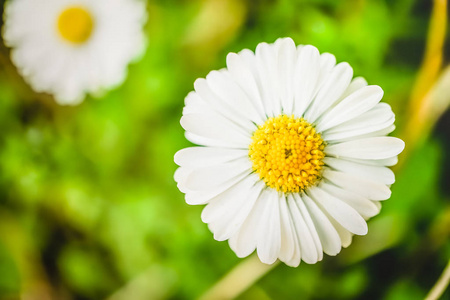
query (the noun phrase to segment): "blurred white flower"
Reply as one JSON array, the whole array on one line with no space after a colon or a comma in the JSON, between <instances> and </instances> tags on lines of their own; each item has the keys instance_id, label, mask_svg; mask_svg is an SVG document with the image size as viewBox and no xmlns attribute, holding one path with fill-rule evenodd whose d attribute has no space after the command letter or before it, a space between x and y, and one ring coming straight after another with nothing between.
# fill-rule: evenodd
<instances>
[{"instance_id":1,"label":"blurred white flower","mask_svg":"<svg viewBox=\"0 0 450 300\"><path fill-rule=\"evenodd\" d=\"M11 47L11 58L20 73L35 91L53 94L58 103L73 105L80 103L85 97L86 93L99 94L105 90L121 84L126 77L127 66L131 60L142 54L145 47L145 39L143 31L143 26L146 20L146 14L144 2L137 0L10 0L5 4L3 37L6 45Z\"/></svg>"},{"instance_id":2,"label":"blurred white flower","mask_svg":"<svg viewBox=\"0 0 450 300\"><path fill-rule=\"evenodd\" d=\"M186 203L194 205L207 204L202 213L202 220L207 223L216 240L229 240L229 245L239 257L244 257L256 250L261 261L270 264L279 259L291 266L298 266L301 260L307 263L315 263L323 258L323 253L335 255L350 244L353 234L364 235L368 232L366 220L378 214L381 206L379 201L388 199L391 195L390 186L395 180L393 172L387 167L396 164L398 154L404 149L404 142L397 138L385 136L394 130L394 115L389 105L380 101L384 93L379 86L368 86L365 80L359 77L352 80L353 70L347 63L336 64L336 58L328 53L320 54L314 46L295 46L293 39L285 38L270 44L262 43L257 46L256 53L246 49L237 54L231 52L227 58L227 69L209 72L205 79L198 79L194 84L195 90L186 97L181 123L189 140L204 147L193 147L180 150L175 156L175 162L180 166L175 174L179 189L186 194Z\"/></svg>"}]
</instances>

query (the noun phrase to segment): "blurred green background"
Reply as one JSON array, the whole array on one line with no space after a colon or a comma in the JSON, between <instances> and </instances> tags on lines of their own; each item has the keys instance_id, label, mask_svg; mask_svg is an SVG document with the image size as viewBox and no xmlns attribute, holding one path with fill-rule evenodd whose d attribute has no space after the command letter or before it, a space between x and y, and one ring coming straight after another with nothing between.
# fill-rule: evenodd
<instances>
[{"instance_id":1,"label":"blurred green background","mask_svg":"<svg viewBox=\"0 0 450 300\"><path fill-rule=\"evenodd\" d=\"M193 81L213 70L225 67L226 54L246 48L254 50L259 41L273 42L279 37L291 36L297 44L313 44L321 51L334 53L339 61L347 61L353 66L355 75L364 76L370 84L379 84L385 91L384 101L391 105L397 117L395 135L400 136L410 117L408 107L416 76L423 59L433 2L422 0L279 1L197 0L157 0L147 2L148 20L145 29L149 42L145 57L130 67L126 82L100 99L87 98L81 105L74 107L58 106L49 95L34 93L20 77L9 59L9 50L1 43L0 51L0 299L196 299L242 260L237 258L226 242L216 242L200 217L202 206L187 206L173 179L175 151L190 145L179 124L184 98L193 88ZM450 116L449 112L430 118L437 126L414 145L408 144L403 164L397 168L392 198L384 203L381 214L369 221L369 235L355 238L353 244L336 257L328 257L314 265L301 264L297 269L280 265L243 293L241 299L423 299L437 280L450 257ZM447 37L445 47L447 54L450 45ZM448 289L442 298L450 299Z\"/></svg>"}]
</instances>

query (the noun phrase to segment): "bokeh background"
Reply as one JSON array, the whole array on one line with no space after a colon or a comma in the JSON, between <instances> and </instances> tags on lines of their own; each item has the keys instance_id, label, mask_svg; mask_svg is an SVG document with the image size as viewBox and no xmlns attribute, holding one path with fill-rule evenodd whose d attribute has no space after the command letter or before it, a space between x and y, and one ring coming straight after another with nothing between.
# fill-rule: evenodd
<instances>
[{"instance_id":1,"label":"bokeh background","mask_svg":"<svg viewBox=\"0 0 450 300\"><path fill-rule=\"evenodd\" d=\"M173 179L175 151L190 145L179 123L185 95L192 90L194 80L213 70L225 67L226 54L246 48L254 50L259 41L273 42L279 37L291 36L297 44L313 44L321 51L334 53L339 61L347 61L353 66L355 75L364 76L370 84L379 84L385 91L384 101L391 105L397 117L395 135L405 139L407 147L396 169L397 182L392 187L392 198L384 203L381 213L369 222L369 235L355 238L352 245L335 257L328 257L314 265L301 264L297 269L280 264L241 294L238 299L423 299L437 280L450 258L450 112L445 112L450 100L450 80L444 71L450 57L448 32L443 45L439 44L439 31L446 29L444 5L433 12L433 8L446 1L404 0L297 1L251 0L156 0L147 2L148 20L145 29L149 41L146 53L140 61L130 66L126 83L98 99L88 97L80 106L58 106L50 95L34 93L18 74L9 57L9 51L2 42L0 46L0 299L197 299L240 262L225 242L216 242L200 217L202 206L187 206ZM443 55L442 67L426 69L426 48L433 47L432 32L437 34L437 55ZM440 103L437 109L426 110L436 101ZM441 299L450 299L448 289Z\"/></svg>"}]
</instances>

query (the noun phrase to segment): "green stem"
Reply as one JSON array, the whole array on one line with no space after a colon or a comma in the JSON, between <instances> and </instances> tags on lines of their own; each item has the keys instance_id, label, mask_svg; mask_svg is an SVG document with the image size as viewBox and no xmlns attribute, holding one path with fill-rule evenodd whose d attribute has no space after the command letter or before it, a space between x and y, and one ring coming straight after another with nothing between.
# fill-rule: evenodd
<instances>
[{"instance_id":1,"label":"green stem","mask_svg":"<svg viewBox=\"0 0 450 300\"><path fill-rule=\"evenodd\" d=\"M440 277L436 283L430 291L425 299L426 300L436 300L440 298L449 284L450 280L450 259L446 267Z\"/></svg>"},{"instance_id":2,"label":"green stem","mask_svg":"<svg viewBox=\"0 0 450 300\"><path fill-rule=\"evenodd\" d=\"M279 264L279 260L272 265L262 264L256 254L254 254L243 261L236 266L202 296L200 300L229 299L233 299L235 298L245 291L266 274Z\"/></svg>"}]
</instances>

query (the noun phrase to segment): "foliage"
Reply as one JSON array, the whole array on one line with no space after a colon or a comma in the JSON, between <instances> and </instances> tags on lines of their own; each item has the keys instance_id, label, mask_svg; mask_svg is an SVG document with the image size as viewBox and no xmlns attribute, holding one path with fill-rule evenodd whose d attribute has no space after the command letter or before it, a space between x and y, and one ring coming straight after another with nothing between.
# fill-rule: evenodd
<instances>
[{"instance_id":1,"label":"foliage","mask_svg":"<svg viewBox=\"0 0 450 300\"><path fill-rule=\"evenodd\" d=\"M149 41L145 57L130 67L126 83L99 99L89 98L77 107L59 107L49 95L35 94L22 80L9 60L9 50L1 45L0 94L0 299L16 299L20 293L28 293L34 299L185 299L197 298L240 261L224 242L217 242L200 219L201 207L187 206L173 179L175 168L172 155L178 150L189 145L179 124L184 98L193 88L193 80L225 65L226 53L248 48L253 50L260 41L272 42L279 37L290 36L299 44L314 44L323 52L334 53L339 61L348 61L354 68L355 75L364 76L371 83L380 85L385 91L384 101L390 103L397 116L398 129L393 135L400 135L408 117L406 109L414 80L423 56L431 6L429 1L400 0L300 1L278 0L240 1L236 0L190 1L149 1L147 7L149 16L146 31ZM407 158L405 165L397 170L392 198L384 203L382 213L369 222L369 235L355 238L353 244L336 257L327 257L316 265L302 264L296 269L281 265L241 295L239 299L422 299L438 278L450 256L450 207L447 181L441 179L448 171L449 127L441 126ZM449 290L443 297L450 297Z\"/></svg>"}]
</instances>

